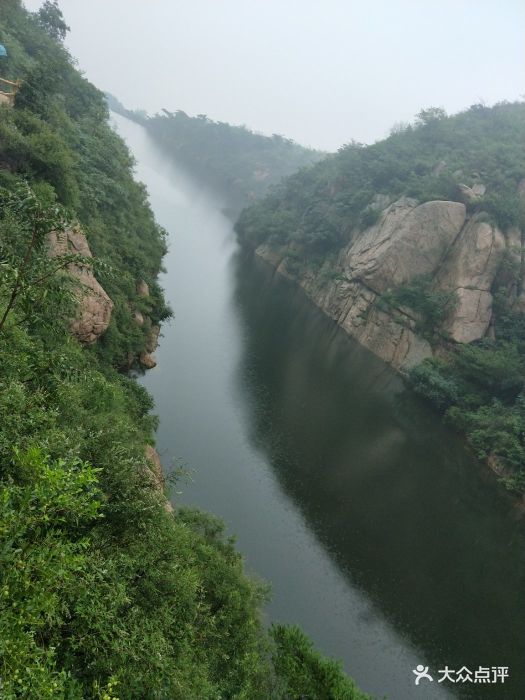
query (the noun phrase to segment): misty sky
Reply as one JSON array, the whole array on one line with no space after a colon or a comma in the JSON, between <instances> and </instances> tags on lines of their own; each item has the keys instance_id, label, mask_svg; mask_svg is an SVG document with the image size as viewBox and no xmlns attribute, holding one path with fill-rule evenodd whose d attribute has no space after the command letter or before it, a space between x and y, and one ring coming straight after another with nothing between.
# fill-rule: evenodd
<instances>
[{"instance_id":1,"label":"misty sky","mask_svg":"<svg viewBox=\"0 0 525 700\"><path fill-rule=\"evenodd\" d=\"M164 107L170 110L182 109L191 115L203 113L214 119L245 125L265 133L280 133L311 146L332 150L353 139L368 143L384 137L395 122L410 121L422 107L439 106L453 113L483 99L488 105L503 99L516 100L525 94L525 1L519 0L59 0L71 32L66 42L87 77L100 88L114 93L126 106L154 113ZM25 0L26 8L36 10L41 0Z\"/></svg>"}]
</instances>

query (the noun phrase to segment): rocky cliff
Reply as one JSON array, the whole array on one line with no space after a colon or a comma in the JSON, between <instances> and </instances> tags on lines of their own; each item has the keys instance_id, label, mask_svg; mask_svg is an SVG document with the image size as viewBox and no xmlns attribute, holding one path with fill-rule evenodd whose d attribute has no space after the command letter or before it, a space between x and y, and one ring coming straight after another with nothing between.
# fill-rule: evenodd
<instances>
[{"instance_id":1,"label":"rocky cliff","mask_svg":"<svg viewBox=\"0 0 525 700\"><path fill-rule=\"evenodd\" d=\"M312 300L348 333L396 369L404 371L437 353L450 342L469 343L490 334L493 320L493 290L497 276L502 274L502 262L507 256L521 258L521 236L515 228L504 233L482 212L469 216L464 202L448 201L430 201L420 204L414 199L403 196L390 204L382 197L376 197L373 205L378 213L376 224L353 232L347 245L340 250L336 258L327 259L317 270L297 264L297 251L293 243L277 248L266 243L255 249L258 255L276 267L279 272L297 281ZM427 279L429 288L440 300L451 297L453 301L432 336L422 328L421 317L417 310L397 301L392 292L405 288L421 278ZM512 303L521 304L520 298L515 298Z\"/></svg>"},{"instance_id":2,"label":"rocky cliff","mask_svg":"<svg viewBox=\"0 0 525 700\"><path fill-rule=\"evenodd\" d=\"M48 235L49 256L54 258L73 259L63 268L74 281L74 292L77 302L77 312L70 324L71 333L84 345L93 345L105 333L110 325L114 303L94 275L90 262L93 256L86 237L81 227L77 224L62 231L54 231ZM131 352L128 356L127 369L131 368L136 362L146 370L156 367L156 360L153 354L157 346L160 333L160 326L154 323L138 309L133 309L132 316L137 326L144 328L145 336L144 349L137 354ZM150 292L148 284L140 279L137 283L137 296L149 300Z\"/></svg>"},{"instance_id":3,"label":"rocky cliff","mask_svg":"<svg viewBox=\"0 0 525 700\"><path fill-rule=\"evenodd\" d=\"M108 328L113 307L113 302L95 277L91 267L76 263L70 263L67 268L68 272L78 284L75 289L75 293L78 303L78 313L71 323L71 331L79 341L85 344L93 344ZM85 259L89 259L93 257L86 238L81 228L77 226L60 232L52 232L48 238L50 249L50 255L54 257L63 256L71 254L81 256Z\"/></svg>"},{"instance_id":4,"label":"rocky cliff","mask_svg":"<svg viewBox=\"0 0 525 700\"><path fill-rule=\"evenodd\" d=\"M310 298L350 334L400 371L406 371L427 357L443 355L443 351L466 347L484 338L500 343L523 343L512 331L517 323L509 319L525 307L522 291L525 268L521 237L525 227L525 103L519 102L487 106L479 104L450 117L436 107L421 111L414 123L392 131L390 137L367 146L352 141L322 161L287 178L263 199L243 210L235 226L240 243L252 249L302 286Z\"/></svg>"}]
</instances>

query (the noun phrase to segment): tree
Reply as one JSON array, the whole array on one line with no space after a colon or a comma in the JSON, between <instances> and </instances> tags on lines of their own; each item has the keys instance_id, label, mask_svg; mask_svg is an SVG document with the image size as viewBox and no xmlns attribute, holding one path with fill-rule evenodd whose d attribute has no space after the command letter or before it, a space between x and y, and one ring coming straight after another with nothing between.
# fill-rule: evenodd
<instances>
[{"instance_id":1,"label":"tree","mask_svg":"<svg viewBox=\"0 0 525 700\"><path fill-rule=\"evenodd\" d=\"M416 123L419 125L427 125L432 123L446 118L446 111L442 108L435 107L431 107L426 109L422 109L416 116Z\"/></svg>"},{"instance_id":2,"label":"tree","mask_svg":"<svg viewBox=\"0 0 525 700\"><path fill-rule=\"evenodd\" d=\"M46 238L50 232L65 230L66 220L64 212L58 205L44 206L28 185L24 184L17 188L14 193L4 190L0 192L0 200L3 211L2 227L0 290L7 298L7 303L0 312L0 332L2 331L9 316L17 304L27 316L32 315L45 296L47 283L60 271L72 264L91 265L93 260L74 254L65 254L50 258L45 249Z\"/></svg>"},{"instance_id":3,"label":"tree","mask_svg":"<svg viewBox=\"0 0 525 700\"><path fill-rule=\"evenodd\" d=\"M37 20L40 26L55 40L62 42L70 28L65 21L62 12L57 4L56 0L45 0L45 1L37 14Z\"/></svg>"}]
</instances>

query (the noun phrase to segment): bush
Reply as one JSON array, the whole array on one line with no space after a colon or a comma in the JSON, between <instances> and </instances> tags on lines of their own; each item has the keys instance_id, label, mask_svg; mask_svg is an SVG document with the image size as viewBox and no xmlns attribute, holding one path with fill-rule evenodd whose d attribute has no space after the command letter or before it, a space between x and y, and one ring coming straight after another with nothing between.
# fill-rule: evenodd
<instances>
[{"instance_id":1,"label":"bush","mask_svg":"<svg viewBox=\"0 0 525 700\"><path fill-rule=\"evenodd\" d=\"M427 276L419 276L406 285L381 295L381 301L386 303L392 307L407 307L417 314L416 327L422 335L432 338L454 308L457 302L456 292L448 292L433 288L433 280Z\"/></svg>"},{"instance_id":2,"label":"bush","mask_svg":"<svg viewBox=\"0 0 525 700\"><path fill-rule=\"evenodd\" d=\"M379 208L369 207L362 212L360 219L360 224L362 229L370 227L374 225L378 222L381 217L381 212Z\"/></svg>"},{"instance_id":3,"label":"bush","mask_svg":"<svg viewBox=\"0 0 525 700\"><path fill-rule=\"evenodd\" d=\"M280 684L281 697L293 699L306 698L318 700L369 700L370 697L357 689L353 682L348 679L342 671L339 663L322 657L315 650L311 642L298 627L287 627L280 625L273 625L270 630L270 634L274 642L273 661Z\"/></svg>"},{"instance_id":4,"label":"bush","mask_svg":"<svg viewBox=\"0 0 525 700\"><path fill-rule=\"evenodd\" d=\"M414 389L427 398L441 411L455 427L464 433L480 459L495 458L505 472L502 481L506 487L519 492L525 488L525 402L523 391L525 380L525 357L515 344L503 341L487 341L474 345L459 346L448 361L429 359L411 370L409 378Z\"/></svg>"}]
</instances>

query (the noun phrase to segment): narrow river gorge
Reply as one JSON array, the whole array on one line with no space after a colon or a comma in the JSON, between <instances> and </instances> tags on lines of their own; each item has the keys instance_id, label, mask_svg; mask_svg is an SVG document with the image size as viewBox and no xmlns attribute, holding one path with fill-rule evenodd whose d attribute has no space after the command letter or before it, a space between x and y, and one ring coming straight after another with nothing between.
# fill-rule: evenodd
<instances>
[{"instance_id":1,"label":"narrow river gorge","mask_svg":"<svg viewBox=\"0 0 525 700\"><path fill-rule=\"evenodd\" d=\"M170 247L161 281L175 316L163 329L155 368L141 380L154 397L160 421L157 445L167 471L176 462L191 471L192 482L181 484L173 502L195 505L223 517L251 571L272 584L273 596L266 608L267 619L300 624L323 652L341 659L345 669L365 691L392 700L462 697L520 700L525 686L525 616L523 612L525 557L522 526L515 507L450 430L410 392L389 368L349 338L265 263L240 252L221 204L163 155L140 126L113 114L114 122L137 160L137 177L146 184L157 221L168 230ZM509 666L510 679L503 685L439 684L437 670L446 667ZM429 667L435 681L416 688L412 671L418 663Z\"/></svg>"}]
</instances>

